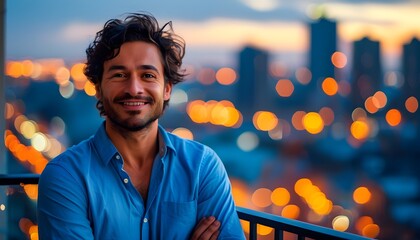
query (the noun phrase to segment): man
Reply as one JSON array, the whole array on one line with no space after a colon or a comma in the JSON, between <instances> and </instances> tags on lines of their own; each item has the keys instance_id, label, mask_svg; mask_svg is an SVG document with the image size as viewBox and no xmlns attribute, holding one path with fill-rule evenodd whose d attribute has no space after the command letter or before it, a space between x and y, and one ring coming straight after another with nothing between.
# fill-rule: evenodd
<instances>
[{"instance_id":1,"label":"man","mask_svg":"<svg viewBox=\"0 0 420 240\"><path fill-rule=\"evenodd\" d=\"M39 183L38 212L39 239L233 239L245 239L239 220L231 194L231 187L221 160L210 148L194 141L182 139L165 131L157 122L168 103L173 85L183 80L184 75L180 70L185 48L184 41L172 32L171 22L160 28L155 18L147 14L130 14L124 20L112 19L108 21L87 49L87 61L85 73L88 78L96 87L97 107L105 120L94 136L72 147L51 161L42 173Z\"/></svg>"}]
</instances>

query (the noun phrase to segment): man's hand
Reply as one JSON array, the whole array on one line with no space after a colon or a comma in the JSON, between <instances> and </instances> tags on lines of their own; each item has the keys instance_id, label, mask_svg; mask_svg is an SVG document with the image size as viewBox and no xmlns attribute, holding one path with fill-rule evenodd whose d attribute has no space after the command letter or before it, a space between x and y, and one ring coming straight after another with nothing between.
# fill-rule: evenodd
<instances>
[{"instance_id":1,"label":"man's hand","mask_svg":"<svg viewBox=\"0 0 420 240\"><path fill-rule=\"evenodd\" d=\"M215 217L211 216L210 217L206 217L202 218L195 228L195 229L191 237L191 240L216 240L219 234L219 232L220 222L215 219Z\"/></svg>"}]
</instances>

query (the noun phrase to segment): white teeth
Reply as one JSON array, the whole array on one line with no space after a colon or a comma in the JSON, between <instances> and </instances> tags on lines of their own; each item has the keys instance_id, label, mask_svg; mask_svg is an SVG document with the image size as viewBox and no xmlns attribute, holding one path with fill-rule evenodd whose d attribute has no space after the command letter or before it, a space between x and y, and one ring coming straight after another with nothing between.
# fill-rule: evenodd
<instances>
[{"instance_id":1,"label":"white teeth","mask_svg":"<svg viewBox=\"0 0 420 240\"><path fill-rule=\"evenodd\" d=\"M124 105L132 106L136 106L145 105L145 103L143 102L124 102Z\"/></svg>"}]
</instances>

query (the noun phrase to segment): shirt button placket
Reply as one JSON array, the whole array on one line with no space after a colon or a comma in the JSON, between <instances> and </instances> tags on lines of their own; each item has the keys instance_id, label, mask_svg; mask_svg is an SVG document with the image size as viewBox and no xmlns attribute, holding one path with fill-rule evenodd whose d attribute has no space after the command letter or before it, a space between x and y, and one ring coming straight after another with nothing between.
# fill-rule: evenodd
<instances>
[{"instance_id":1,"label":"shirt button placket","mask_svg":"<svg viewBox=\"0 0 420 240\"><path fill-rule=\"evenodd\" d=\"M129 179L128 178L124 178L123 181L126 185L129 181ZM122 159L120 158L122 157L118 154L114 157L118 160Z\"/></svg>"}]
</instances>

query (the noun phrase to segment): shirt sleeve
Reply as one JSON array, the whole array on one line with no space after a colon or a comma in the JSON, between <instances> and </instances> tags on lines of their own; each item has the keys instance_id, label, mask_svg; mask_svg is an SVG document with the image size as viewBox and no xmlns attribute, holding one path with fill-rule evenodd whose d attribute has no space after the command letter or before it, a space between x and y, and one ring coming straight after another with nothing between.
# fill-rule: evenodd
<instances>
[{"instance_id":1,"label":"shirt sleeve","mask_svg":"<svg viewBox=\"0 0 420 240\"><path fill-rule=\"evenodd\" d=\"M38 218L39 236L40 239L93 239L93 234L88 217L86 194L83 189L86 189L62 166L50 162L41 174L38 186L39 190L37 209Z\"/></svg>"},{"instance_id":2,"label":"shirt sleeve","mask_svg":"<svg viewBox=\"0 0 420 240\"><path fill-rule=\"evenodd\" d=\"M241 226L231 192L231 185L225 168L221 160L213 150L207 148L207 154L205 154L200 170L200 187L198 197L198 217L200 218L209 216L213 216L221 222L219 239L245 239L244 232Z\"/></svg>"}]
</instances>

